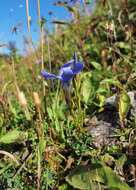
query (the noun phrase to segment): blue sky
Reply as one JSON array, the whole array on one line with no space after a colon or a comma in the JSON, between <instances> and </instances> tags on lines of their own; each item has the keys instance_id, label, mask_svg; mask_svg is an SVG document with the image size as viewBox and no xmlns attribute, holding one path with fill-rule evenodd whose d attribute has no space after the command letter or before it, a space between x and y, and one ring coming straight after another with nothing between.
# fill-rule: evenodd
<instances>
[{"instance_id":1,"label":"blue sky","mask_svg":"<svg viewBox=\"0 0 136 190\"><path fill-rule=\"evenodd\" d=\"M7 43L10 41L16 41L16 45L20 52L22 52L23 46L24 48L23 41L23 37L21 36L25 35L27 38L27 32L26 15L25 0L2 0L2 3L0 7L0 16L1 20L0 25L0 43ZM55 19L62 20L68 19L70 18L70 14L68 13L66 9L58 5L56 5L52 4L56 1L52 0L41 0L41 16L43 16L48 20L47 24L50 28L51 24L51 20ZM31 32L32 39L36 42L38 42L39 38L39 34L37 22L37 0L29 0L29 13L32 19ZM21 23L20 31L17 35L13 34L12 29L13 26L17 25L17 23ZM8 52L6 47L0 47L0 53L4 53ZM52 11L54 15L49 16L48 12Z\"/></svg>"},{"instance_id":2,"label":"blue sky","mask_svg":"<svg viewBox=\"0 0 136 190\"><path fill-rule=\"evenodd\" d=\"M0 7L0 19L1 17L0 26L0 44L3 43L7 43L10 41L14 41L16 42L16 46L18 49L20 53L22 53L24 47L23 36L27 37L27 33L26 12L26 0L2 0L2 3ZM47 19L47 23L46 25L50 28L54 25L50 22L55 19L60 20L66 20L70 19L70 14L67 10L67 9L59 5L54 5L54 2L58 0L40 0L41 4L41 16L43 16ZM38 43L39 39L38 21L37 14L37 0L29 0L29 16L30 14L32 20L31 29L31 35L33 42ZM19 23L21 24L19 29L20 31L16 34L12 32L12 30L13 26L17 26L18 24ZM0 53L8 53L8 51L7 47L0 47ZM91 1L90 6L92 7L94 4L95 0L89 0ZM49 12L53 12L53 15L49 16ZM82 5L83 1L84 0L79 0Z\"/></svg>"}]
</instances>

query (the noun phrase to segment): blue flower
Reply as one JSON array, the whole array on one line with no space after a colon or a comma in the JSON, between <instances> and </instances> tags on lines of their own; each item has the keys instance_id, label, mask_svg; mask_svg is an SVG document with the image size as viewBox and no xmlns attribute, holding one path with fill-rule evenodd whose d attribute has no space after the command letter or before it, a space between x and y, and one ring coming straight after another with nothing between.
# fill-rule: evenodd
<instances>
[{"instance_id":1,"label":"blue flower","mask_svg":"<svg viewBox=\"0 0 136 190\"><path fill-rule=\"evenodd\" d=\"M77 61L77 57L75 52L74 54L74 59L64 64L60 69L59 75L55 75L45 71L41 71L41 75L46 79L59 79L61 81L63 88L68 88L70 84L70 82L75 75L81 71L82 71L84 66L83 63Z\"/></svg>"}]
</instances>

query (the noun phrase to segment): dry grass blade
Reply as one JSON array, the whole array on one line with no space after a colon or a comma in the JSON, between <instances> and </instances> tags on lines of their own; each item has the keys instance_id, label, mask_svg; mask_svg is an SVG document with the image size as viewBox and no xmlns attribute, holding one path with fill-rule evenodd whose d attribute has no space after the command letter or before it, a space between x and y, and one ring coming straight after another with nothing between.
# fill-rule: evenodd
<instances>
[{"instance_id":1,"label":"dry grass blade","mask_svg":"<svg viewBox=\"0 0 136 190\"><path fill-rule=\"evenodd\" d=\"M29 44L31 41L31 35L30 26L30 22L29 9L29 2L30 1L26 0L26 10L27 24L28 34L28 38Z\"/></svg>"},{"instance_id":2,"label":"dry grass blade","mask_svg":"<svg viewBox=\"0 0 136 190\"><path fill-rule=\"evenodd\" d=\"M16 159L14 155L6 151L0 150L0 154L3 154L13 160L17 165L18 167L19 163L17 159Z\"/></svg>"},{"instance_id":3,"label":"dry grass blade","mask_svg":"<svg viewBox=\"0 0 136 190\"><path fill-rule=\"evenodd\" d=\"M18 176L22 170L25 166L26 162L31 158L32 154L32 152L26 159L21 166L17 171L15 175L14 174L13 178L16 178L17 174Z\"/></svg>"},{"instance_id":4,"label":"dry grass blade","mask_svg":"<svg viewBox=\"0 0 136 190\"><path fill-rule=\"evenodd\" d=\"M38 156L37 171L37 190L40 190L40 186L41 172L41 165L40 152L38 147L38 154L37 152Z\"/></svg>"},{"instance_id":5,"label":"dry grass blade","mask_svg":"<svg viewBox=\"0 0 136 190\"><path fill-rule=\"evenodd\" d=\"M66 21L63 21L55 20L51 22L54 24L65 24L69 25L72 24Z\"/></svg>"},{"instance_id":6,"label":"dry grass blade","mask_svg":"<svg viewBox=\"0 0 136 190\"><path fill-rule=\"evenodd\" d=\"M61 2L62 1L57 1L53 4L58 5L60 5L68 9L69 11L74 12L74 9L66 4Z\"/></svg>"}]
</instances>

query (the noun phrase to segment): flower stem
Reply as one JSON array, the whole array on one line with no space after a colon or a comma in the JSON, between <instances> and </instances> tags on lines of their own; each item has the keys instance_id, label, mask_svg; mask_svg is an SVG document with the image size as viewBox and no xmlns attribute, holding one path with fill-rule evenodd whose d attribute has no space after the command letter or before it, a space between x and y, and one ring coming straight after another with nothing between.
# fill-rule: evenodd
<instances>
[{"instance_id":1,"label":"flower stem","mask_svg":"<svg viewBox=\"0 0 136 190\"><path fill-rule=\"evenodd\" d=\"M72 103L70 95L69 87L65 87L64 90L65 98L66 102L70 109L71 107L72 109Z\"/></svg>"}]
</instances>

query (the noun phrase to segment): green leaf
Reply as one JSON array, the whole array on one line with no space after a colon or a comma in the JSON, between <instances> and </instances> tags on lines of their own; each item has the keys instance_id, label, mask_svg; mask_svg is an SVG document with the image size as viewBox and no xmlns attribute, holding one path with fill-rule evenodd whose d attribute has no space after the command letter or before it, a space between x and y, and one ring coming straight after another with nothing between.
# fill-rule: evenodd
<instances>
[{"instance_id":1,"label":"green leaf","mask_svg":"<svg viewBox=\"0 0 136 190\"><path fill-rule=\"evenodd\" d=\"M105 79L101 81L101 84L106 84L106 83L116 86L121 89L123 89L122 85L121 84L118 80L114 79Z\"/></svg>"},{"instance_id":2,"label":"green leaf","mask_svg":"<svg viewBox=\"0 0 136 190\"><path fill-rule=\"evenodd\" d=\"M9 132L1 137L0 138L0 143L8 144L12 143L19 142L27 138L28 136L27 132L20 131L15 129L16 130L12 130L14 131Z\"/></svg>"},{"instance_id":3,"label":"green leaf","mask_svg":"<svg viewBox=\"0 0 136 190\"><path fill-rule=\"evenodd\" d=\"M110 154L106 153L102 156L101 155L101 159L106 163L109 161L115 161L114 156L113 158Z\"/></svg>"},{"instance_id":4,"label":"green leaf","mask_svg":"<svg viewBox=\"0 0 136 190\"><path fill-rule=\"evenodd\" d=\"M80 166L82 167L79 167L72 171L72 173L66 177L66 181L72 186L75 188L81 189L82 190L82 189L91 190L92 188L91 183L91 179L89 175L89 169L90 171L89 167L84 166Z\"/></svg>"},{"instance_id":5,"label":"green leaf","mask_svg":"<svg viewBox=\"0 0 136 190\"><path fill-rule=\"evenodd\" d=\"M136 12L135 11L131 13L130 11L129 15L129 20L133 20L136 16Z\"/></svg>"},{"instance_id":6,"label":"green leaf","mask_svg":"<svg viewBox=\"0 0 136 190\"><path fill-rule=\"evenodd\" d=\"M92 92L91 84L89 79L87 79L83 82L82 86L82 90L83 100L85 103L88 103L90 98L90 96Z\"/></svg>"},{"instance_id":7,"label":"green leaf","mask_svg":"<svg viewBox=\"0 0 136 190\"><path fill-rule=\"evenodd\" d=\"M122 190L131 190L131 189L126 183L122 182L119 178L113 171L111 168L100 163L96 164L92 164L87 166L82 166L78 167L71 172L66 178L66 181L75 188L85 190L91 190L95 184L97 181L97 183L101 183L107 186L107 188L111 190L115 189Z\"/></svg>"},{"instance_id":8,"label":"green leaf","mask_svg":"<svg viewBox=\"0 0 136 190\"><path fill-rule=\"evenodd\" d=\"M125 119L125 118L127 115L130 108L130 98L128 94L126 93L124 93L120 95L119 102L119 116L121 120Z\"/></svg>"},{"instance_id":9,"label":"green leaf","mask_svg":"<svg viewBox=\"0 0 136 190\"><path fill-rule=\"evenodd\" d=\"M99 101L99 105L97 106L102 107L103 106L108 95L108 90L105 85L100 85L100 86L97 91L97 97Z\"/></svg>"},{"instance_id":10,"label":"green leaf","mask_svg":"<svg viewBox=\"0 0 136 190\"><path fill-rule=\"evenodd\" d=\"M92 60L91 65L93 65L93 67L97 70L101 71L102 70L102 66L98 63L94 61L93 62Z\"/></svg>"},{"instance_id":11,"label":"green leaf","mask_svg":"<svg viewBox=\"0 0 136 190\"><path fill-rule=\"evenodd\" d=\"M120 156L116 163L117 167L123 167L127 159L126 155L122 155L121 158Z\"/></svg>"},{"instance_id":12,"label":"green leaf","mask_svg":"<svg viewBox=\"0 0 136 190\"><path fill-rule=\"evenodd\" d=\"M88 104L86 103L91 103L96 95L96 92L99 86L100 81L101 79L99 75L95 72L89 72L85 73L82 77L82 81L83 81L81 89L81 93L83 98L82 98L85 103Z\"/></svg>"},{"instance_id":13,"label":"green leaf","mask_svg":"<svg viewBox=\"0 0 136 190\"><path fill-rule=\"evenodd\" d=\"M126 42L117 42L116 45L120 48L126 49L130 49L130 45Z\"/></svg>"}]
</instances>

